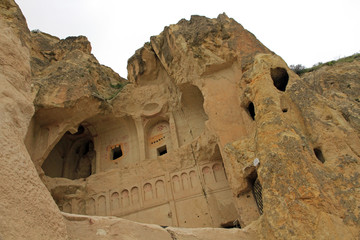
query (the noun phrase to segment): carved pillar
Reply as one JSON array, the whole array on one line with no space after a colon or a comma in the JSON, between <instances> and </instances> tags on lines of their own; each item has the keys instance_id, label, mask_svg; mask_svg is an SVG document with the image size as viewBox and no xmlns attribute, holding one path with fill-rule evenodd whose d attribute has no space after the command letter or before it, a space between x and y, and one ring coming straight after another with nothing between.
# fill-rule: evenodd
<instances>
[{"instance_id":1,"label":"carved pillar","mask_svg":"<svg viewBox=\"0 0 360 240\"><path fill-rule=\"evenodd\" d=\"M139 143L139 151L140 161L145 159L146 157L146 153L145 138L144 127L142 122L142 118L140 117L138 117L134 119L137 132L137 135Z\"/></svg>"},{"instance_id":2,"label":"carved pillar","mask_svg":"<svg viewBox=\"0 0 360 240\"><path fill-rule=\"evenodd\" d=\"M93 138L94 142L95 158L95 172L96 174L101 172L101 156L100 152L101 154L100 148L102 145L100 139L101 138L95 137ZM107 153L104 155L107 156Z\"/></svg>"},{"instance_id":3,"label":"carved pillar","mask_svg":"<svg viewBox=\"0 0 360 240\"><path fill-rule=\"evenodd\" d=\"M171 111L169 114L169 124L171 137L173 148L174 149L175 149L179 148L179 144L177 130L173 114Z\"/></svg>"}]
</instances>

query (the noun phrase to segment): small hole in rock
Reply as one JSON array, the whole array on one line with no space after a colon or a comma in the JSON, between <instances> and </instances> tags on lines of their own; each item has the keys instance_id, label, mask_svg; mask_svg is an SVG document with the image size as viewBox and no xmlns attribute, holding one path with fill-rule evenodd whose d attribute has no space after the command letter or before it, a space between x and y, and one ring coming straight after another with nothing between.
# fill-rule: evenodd
<instances>
[{"instance_id":1,"label":"small hole in rock","mask_svg":"<svg viewBox=\"0 0 360 240\"><path fill-rule=\"evenodd\" d=\"M319 149L321 148L314 148L314 154L316 155L317 159L323 163L325 162L325 159L323 155L321 150Z\"/></svg>"},{"instance_id":2,"label":"small hole in rock","mask_svg":"<svg viewBox=\"0 0 360 240\"><path fill-rule=\"evenodd\" d=\"M272 68L270 69L271 75L274 85L277 89L281 91L285 91L288 83L289 77L288 73L287 73L286 69L278 67L276 68Z\"/></svg>"},{"instance_id":3,"label":"small hole in rock","mask_svg":"<svg viewBox=\"0 0 360 240\"><path fill-rule=\"evenodd\" d=\"M281 111L285 113L289 111L288 110L287 108L283 108L285 109L281 109L283 110Z\"/></svg>"},{"instance_id":4,"label":"small hole in rock","mask_svg":"<svg viewBox=\"0 0 360 240\"><path fill-rule=\"evenodd\" d=\"M248 105L247 109L250 116L254 121L255 119L255 110L254 105L251 101Z\"/></svg>"}]
</instances>

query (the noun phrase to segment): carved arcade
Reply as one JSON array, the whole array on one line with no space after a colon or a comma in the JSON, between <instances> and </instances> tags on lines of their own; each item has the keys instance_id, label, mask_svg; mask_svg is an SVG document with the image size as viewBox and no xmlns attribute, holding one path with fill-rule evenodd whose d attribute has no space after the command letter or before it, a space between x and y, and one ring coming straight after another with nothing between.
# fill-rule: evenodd
<instances>
[{"instance_id":1,"label":"carved arcade","mask_svg":"<svg viewBox=\"0 0 360 240\"><path fill-rule=\"evenodd\" d=\"M171 216L177 222L172 222L173 225L178 225L179 220L176 211L176 206L180 205L184 202L192 199L200 201L207 198L213 194L219 193L226 196L231 197L231 192L222 163L219 161L215 162L211 162L154 178L132 185L124 186L90 196L86 201L86 209L85 214L92 215L109 215L123 217L149 209L161 209L162 206L170 206L173 201L175 208L170 207ZM75 199L71 199L62 206L63 211L71 213L81 213L84 203ZM222 219L222 223L228 220L234 220L237 214L232 214L226 219ZM207 205L204 209L206 213L213 211ZM165 212L162 217L165 219L169 217L169 213ZM231 205L226 211L233 210L235 206ZM224 209L216 209L216 211L224 211Z\"/></svg>"},{"instance_id":2,"label":"carved arcade","mask_svg":"<svg viewBox=\"0 0 360 240\"><path fill-rule=\"evenodd\" d=\"M96 172L97 178L108 178L109 182L104 180L100 187L92 189L91 193L85 193L81 196L64 192L64 196L56 201L61 209L66 212L101 216L112 215L142 222L176 226L191 227L219 226L223 223L235 220L237 216L237 211L233 202L232 192L228 183L219 150L215 158L204 159L198 163L189 158L183 168L176 165L182 161L180 156L172 155L174 150L184 147L179 153L192 156L192 148L186 147L204 131L205 126L204 122L207 118L203 108L203 96L197 87L190 85L184 85L182 89L183 93L182 101L182 111L160 116L140 119L136 122L130 118L112 119L105 123L101 121L93 123L93 127L97 129L98 135L92 139L89 129L85 128L83 130L87 135L86 141L94 141L96 153ZM81 159L91 155L95 160L95 151L86 150ZM53 164L56 160L50 154L44 166ZM144 176L138 176L137 168L145 168ZM84 173L77 177L87 177ZM55 148L55 152L63 148ZM127 175L122 177L124 170ZM155 166L160 169L150 169Z\"/></svg>"}]
</instances>

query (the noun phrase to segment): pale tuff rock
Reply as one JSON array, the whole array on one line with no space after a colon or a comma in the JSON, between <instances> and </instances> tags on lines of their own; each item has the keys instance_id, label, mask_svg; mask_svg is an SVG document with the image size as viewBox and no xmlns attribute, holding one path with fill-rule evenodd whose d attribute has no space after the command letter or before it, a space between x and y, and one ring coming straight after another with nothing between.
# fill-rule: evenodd
<instances>
[{"instance_id":1,"label":"pale tuff rock","mask_svg":"<svg viewBox=\"0 0 360 240\"><path fill-rule=\"evenodd\" d=\"M99 239L117 239L140 240L145 239L178 240L194 240L231 239L256 239L254 232L255 232L253 228L240 229L202 228L178 228L168 227L164 228L157 225L136 223L131 221L119 218L110 217L86 216L63 213L64 218L67 223L70 239L86 240Z\"/></svg>"},{"instance_id":2,"label":"pale tuff rock","mask_svg":"<svg viewBox=\"0 0 360 240\"><path fill-rule=\"evenodd\" d=\"M224 14L215 19L197 16L166 27L160 35L154 36L128 60L128 82L110 69L101 65L91 53L91 47L86 37L71 37L62 40L39 31L30 33L20 11L13 1L2 1L1 5L1 29L0 62L3 85L0 105L3 109L0 139L3 147L1 158L0 209L0 238L7 239L223 239L359 239L359 196L360 127L359 92L360 62L341 63L306 74L301 78L291 71L283 60L268 49L239 24Z\"/></svg>"},{"instance_id":3,"label":"pale tuff rock","mask_svg":"<svg viewBox=\"0 0 360 240\"><path fill-rule=\"evenodd\" d=\"M30 89L31 83L30 54L29 50L30 42L30 33L26 26L24 18L15 2L11 1L0 1L0 79L1 83L0 96L0 108L1 112L0 123L1 128L0 141L1 145L0 160L0 239L66 239L66 229L60 213L46 188L39 178L24 143L24 137L27 131L30 120L34 112L33 99Z\"/></svg>"}]
</instances>

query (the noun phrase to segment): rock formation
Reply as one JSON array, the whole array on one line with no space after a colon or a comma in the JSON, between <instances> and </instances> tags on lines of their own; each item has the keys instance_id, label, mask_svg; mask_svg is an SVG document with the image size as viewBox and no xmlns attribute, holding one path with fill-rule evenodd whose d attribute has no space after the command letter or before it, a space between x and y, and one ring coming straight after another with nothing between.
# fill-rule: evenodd
<instances>
[{"instance_id":1,"label":"rock formation","mask_svg":"<svg viewBox=\"0 0 360 240\"><path fill-rule=\"evenodd\" d=\"M213 20L198 15L169 26L138 50L128 61L128 81L106 67L101 65L91 53L91 47L86 37L71 37L62 40L39 31L30 32L20 11L12 0L0 1L1 19L0 58L2 87L0 104L2 111L0 140L3 147L1 152L0 239L199 239L356 239L360 237L359 206L360 115L359 96L360 61L341 63L306 74L301 78L291 71L283 60L264 46L251 33L223 13Z\"/></svg>"},{"instance_id":2,"label":"rock formation","mask_svg":"<svg viewBox=\"0 0 360 240\"><path fill-rule=\"evenodd\" d=\"M0 93L0 105L1 111L0 124L1 128L0 141L1 146L0 163L0 239L66 239L66 228L61 215L44 185L39 178L24 143L24 137L27 132L30 121L34 113L33 98L31 91L32 80L31 76L30 59L31 37L24 18L17 5L12 1L0 1L0 75L1 86Z\"/></svg>"}]
</instances>

